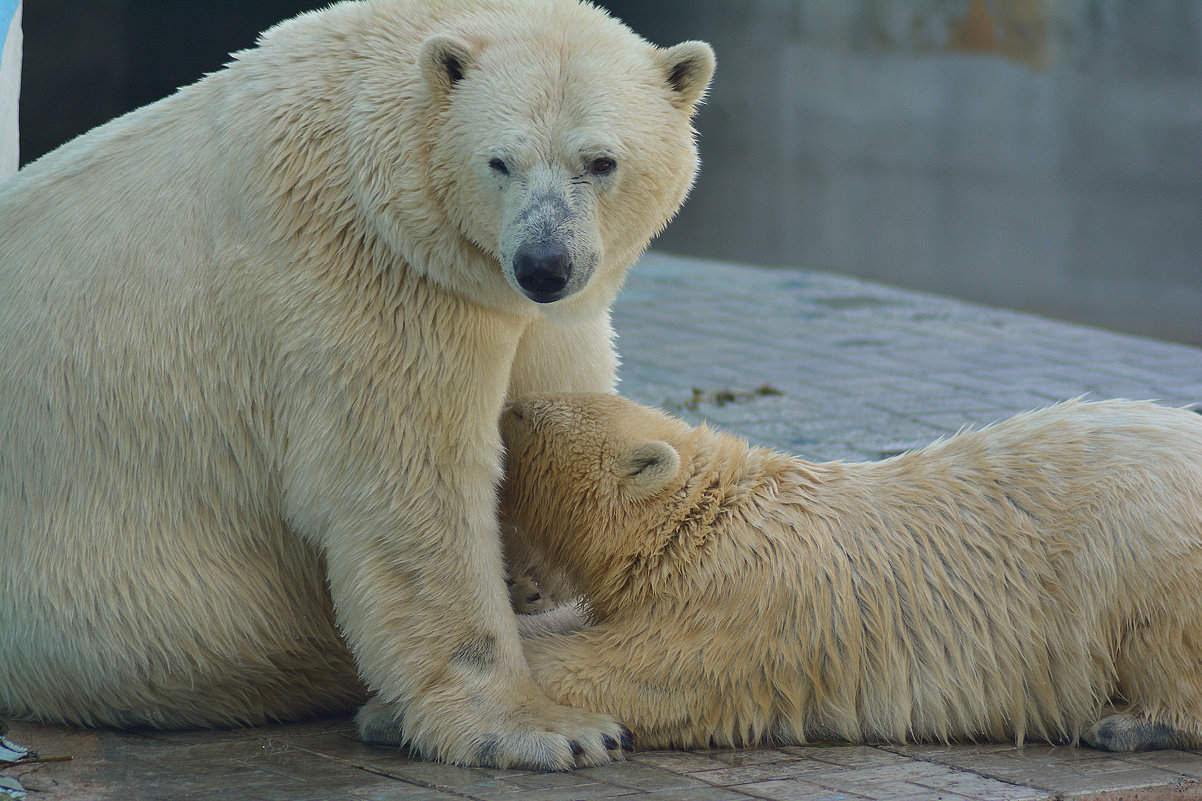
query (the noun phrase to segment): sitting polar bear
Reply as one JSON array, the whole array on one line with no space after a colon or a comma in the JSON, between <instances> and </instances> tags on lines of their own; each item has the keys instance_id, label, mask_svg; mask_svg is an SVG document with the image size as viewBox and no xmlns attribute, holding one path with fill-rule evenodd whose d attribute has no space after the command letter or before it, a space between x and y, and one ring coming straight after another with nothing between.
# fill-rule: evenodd
<instances>
[{"instance_id":1,"label":"sitting polar bear","mask_svg":"<svg viewBox=\"0 0 1202 801\"><path fill-rule=\"evenodd\" d=\"M611 395L532 396L513 405L501 420L509 458L502 507L581 590L592 625L570 632L560 611L533 617L524 645L536 681L559 702L614 714L630 726L640 747L785 744L832 738L851 741L1079 739L1110 750L1202 746L1202 417L1142 402L1068 402L879 462L813 464L681 421Z\"/></svg>"},{"instance_id":2,"label":"sitting polar bear","mask_svg":"<svg viewBox=\"0 0 1202 801\"><path fill-rule=\"evenodd\" d=\"M712 50L700 41L656 48L591 4L566 0L366 0L336 4L276 26L219 72L71 142L0 184L0 715L85 725L182 727L251 724L355 709L363 738L457 763L558 769L619 759L625 734L617 720L551 703L531 680L504 587L496 503L503 456L497 421L506 398L530 391L613 391L616 365L609 309L629 266L682 203L698 167L691 119L715 68Z\"/></svg>"}]
</instances>

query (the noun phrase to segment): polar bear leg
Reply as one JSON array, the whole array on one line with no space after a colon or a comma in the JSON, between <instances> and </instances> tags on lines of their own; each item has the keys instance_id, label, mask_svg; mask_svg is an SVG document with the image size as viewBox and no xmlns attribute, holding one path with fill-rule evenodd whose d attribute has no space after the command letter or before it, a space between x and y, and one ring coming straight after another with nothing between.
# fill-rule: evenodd
<instances>
[{"instance_id":1,"label":"polar bear leg","mask_svg":"<svg viewBox=\"0 0 1202 801\"><path fill-rule=\"evenodd\" d=\"M445 533L438 541L419 542L420 530L380 538L342 537L326 546L330 587L341 622L366 682L378 695L356 716L362 737L372 743L409 746L424 757L465 764L542 769L561 769L606 763L620 757L622 727L608 715L576 710L552 702L533 684L519 646L516 625L501 577L499 545L477 536L491 529L465 526L462 519L430 527ZM420 563L411 556L418 547L425 552Z\"/></svg>"},{"instance_id":2,"label":"polar bear leg","mask_svg":"<svg viewBox=\"0 0 1202 801\"><path fill-rule=\"evenodd\" d=\"M497 423L509 375L487 368L510 362L517 337L501 337L490 327L453 306L423 321L441 359L422 382L389 380L389 369L372 365L350 376L336 372L309 395L298 393L284 491L287 516L293 528L313 540L322 552L335 615L367 688L377 696L357 716L364 739L391 744L405 743L425 757L461 764L553 769L605 763L620 757L621 725L606 715L574 710L552 702L533 682L524 658L505 585L495 498L501 471L501 443ZM369 411L347 416L348 407Z\"/></svg>"},{"instance_id":3,"label":"polar bear leg","mask_svg":"<svg viewBox=\"0 0 1202 801\"><path fill-rule=\"evenodd\" d=\"M1202 599L1175 593L1179 601L1128 623L1123 634L1115 662L1117 684L1116 695L1123 699L1123 705L1094 724L1083 736L1091 745L1112 750L1137 750L1202 747L1202 666L1197 653L1198 643L1202 641ZM1178 571L1191 570L1189 579L1178 579L1180 586L1197 586L1200 572L1185 559L1177 564Z\"/></svg>"}]
</instances>

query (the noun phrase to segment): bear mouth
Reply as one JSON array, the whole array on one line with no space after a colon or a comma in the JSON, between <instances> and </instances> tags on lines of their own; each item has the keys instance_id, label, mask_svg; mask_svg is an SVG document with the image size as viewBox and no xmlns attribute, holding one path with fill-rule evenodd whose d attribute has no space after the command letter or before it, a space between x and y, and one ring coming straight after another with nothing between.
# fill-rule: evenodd
<instances>
[{"instance_id":1,"label":"bear mouth","mask_svg":"<svg viewBox=\"0 0 1202 801\"><path fill-rule=\"evenodd\" d=\"M523 288L523 294L531 300L540 304L548 304L553 303L562 299L571 293L560 291L554 291L550 292L538 290L530 290Z\"/></svg>"}]
</instances>

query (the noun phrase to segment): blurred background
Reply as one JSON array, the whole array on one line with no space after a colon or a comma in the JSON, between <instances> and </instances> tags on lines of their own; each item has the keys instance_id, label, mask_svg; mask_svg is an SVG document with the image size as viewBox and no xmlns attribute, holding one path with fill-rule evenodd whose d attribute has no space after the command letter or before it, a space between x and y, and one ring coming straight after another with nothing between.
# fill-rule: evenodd
<instances>
[{"instance_id":1,"label":"blurred background","mask_svg":"<svg viewBox=\"0 0 1202 801\"><path fill-rule=\"evenodd\" d=\"M695 38L713 43L720 63L709 99L697 117L704 166L690 201L654 247L663 251L751 263L832 271L1134 333L1202 345L1202 0L610 0L600 3L657 45ZM258 30L321 3L280 0L33 0L24 6L24 62L21 95L21 162L27 162L101 122L163 96L225 63L228 52L253 45Z\"/></svg>"}]
</instances>

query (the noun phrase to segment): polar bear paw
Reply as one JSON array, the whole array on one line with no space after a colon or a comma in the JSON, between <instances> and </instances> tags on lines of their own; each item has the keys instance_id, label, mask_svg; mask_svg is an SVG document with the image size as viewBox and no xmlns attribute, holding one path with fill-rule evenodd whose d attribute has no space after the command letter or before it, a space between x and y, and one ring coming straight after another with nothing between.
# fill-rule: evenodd
<instances>
[{"instance_id":1,"label":"polar bear paw","mask_svg":"<svg viewBox=\"0 0 1202 801\"><path fill-rule=\"evenodd\" d=\"M437 716L455 722L474 720L470 731L450 730L433 720L414 726L407 715L395 706L372 697L356 716L360 737L365 742L376 745L407 747L418 756L463 765L553 771L600 765L625 759L624 752L633 750L631 731L609 716L577 710L548 702L539 703L537 720L529 708L490 722L477 715L467 716L454 714Z\"/></svg>"},{"instance_id":2,"label":"polar bear paw","mask_svg":"<svg viewBox=\"0 0 1202 801\"><path fill-rule=\"evenodd\" d=\"M1089 746L1104 750L1125 752L1177 748L1184 739L1182 733L1170 726L1143 718L1124 714L1113 714L1100 719L1082 734L1082 738Z\"/></svg>"},{"instance_id":3,"label":"polar bear paw","mask_svg":"<svg viewBox=\"0 0 1202 801\"><path fill-rule=\"evenodd\" d=\"M551 607L554 603L541 590L533 578L524 574L512 574L504 580L509 592L512 610L517 614L522 615L536 614Z\"/></svg>"}]
</instances>

